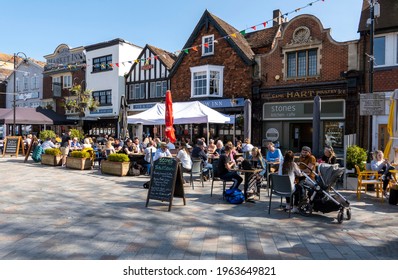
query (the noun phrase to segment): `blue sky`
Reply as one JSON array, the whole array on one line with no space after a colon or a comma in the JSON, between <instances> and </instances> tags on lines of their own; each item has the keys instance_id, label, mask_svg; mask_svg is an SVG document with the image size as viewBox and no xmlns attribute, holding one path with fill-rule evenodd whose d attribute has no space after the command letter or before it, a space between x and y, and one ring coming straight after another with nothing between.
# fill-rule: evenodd
<instances>
[{"instance_id":1,"label":"blue sky","mask_svg":"<svg viewBox=\"0 0 398 280\"><path fill-rule=\"evenodd\" d=\"M44 56L52 53L58 45L65 43L71 48L89 45L114 39L120 38L142 47L147 43L171 52L181 50L191 34L201 16L206 9L239 30L245 29L271 19L273 10L279 9L284 13L291 12L317 0L256 0L252 1L232 0L203 0L199 1L189 0L154 0L150 1L118 0L110 1L94 0L72 0L60 2L47 0L33 1L28 0L16 1L6 0L1 3L2 38L0 42L0 52L10 54L17 52L23 52L29 57L39 60L44 61ZM333 38L338 41L354 40L359 38L357 31L362 4L362 0L326 0L317 2L310 6L288 15L289 19L301 14L311 14L317 16L326 28L331 28Z\"/></svg>"}]
</instances>

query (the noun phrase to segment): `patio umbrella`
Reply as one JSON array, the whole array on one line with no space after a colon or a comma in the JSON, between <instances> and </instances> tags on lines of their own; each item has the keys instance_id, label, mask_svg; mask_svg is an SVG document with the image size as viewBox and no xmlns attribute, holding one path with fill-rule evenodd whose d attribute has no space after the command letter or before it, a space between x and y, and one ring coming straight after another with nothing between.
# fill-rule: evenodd
<instances>
[{"instance_id":1,"label":"patio umbrella","mask_svg":"<svg viewBox=\"0 0 398 280\"><path fill-rule=\"evenodd\" d=\"M245 140L247 138L251 140L251 134L252 116L252 105L251 100L247 99L244 102L244 136Z\"/></svg>"},{"instance_id":2,"label":"patio umbrella","mask_svg":"<svg viewBox=\"0 0 398 280\"><path fill-rule=\"evenodd\" d=\"M319 157L320 143L320 125L321 105L321 99L318 95L314 98L313 115L313 132L312 139L313 145L312 149L315 157Z\"/></svg>"},{"instance_id":3,"label":"patio umbrella","mask_svg":"<svg viewBox=\"0 0 398 280\"><path fill-rule=\"evenodd\" d=\"M128 129L127 114L127 112L128 104L126 99L125 96L121 96L120 110L119 117L120 134L120 138L124 139L123 140L129 137L127 129Z\"/></svg>"},{"instance_id":4,"label":"patio umbrella","mask_svg":"<svg viewBox=\"0 0 398 280\"><path fill-rule=\"evenodd\" d=\"M166 90L165 110L165 124L166 128L165 129L165 133L166 137L170 140L170 142L174 143L176 142L175 131L173 126L174 122L173 109L172 99L171 92L169 89L167 92Z\"/></svg>"},{"instance_id":5,"label":"patio umbrella","mask_svg":"<svg viewBox=\"0 0 398 280\"><path fill-rule=\"evenodd\" d=\"M385 148L384 153L385 156L388 160L391 148L393 142L393 138L394 134L393 133L394 115L395 100L392 98L391 97L390 109L388 121L387 126L387 131L389 135L389 140Z\"/></svg>"}]
</instances>

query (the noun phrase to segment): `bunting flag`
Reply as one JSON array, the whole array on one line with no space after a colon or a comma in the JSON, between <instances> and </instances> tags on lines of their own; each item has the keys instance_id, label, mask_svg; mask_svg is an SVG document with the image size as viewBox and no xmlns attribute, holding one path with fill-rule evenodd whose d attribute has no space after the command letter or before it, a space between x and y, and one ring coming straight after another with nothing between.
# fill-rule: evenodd
<instances>
[{"instance_id":1,"label":"bunting flag","mask_svg":"<svg viewBox=\"0 0 398 280\"><path fill-rule=\"evenodd\" d=\"M239 31L241 35L245 36L247 31L253 30L257 31L257 27L261 27L266 28L267 24L271 23L278 18L273 18L263 22L259 24L254 25L249 28ZM198 45L188 48L181 50L179 50L172 52L178 56L182 52L189 55L189 50L191 49L198 53L198 48L203 46L207 48L210 46L207 42L202 45ZM54 65L54 68L67 68L71 69L73 67L88 67L92 65L84 63L77 65L66 65L62 64L48 63L50 65ZM321 1L324 2L324 0L316 0L310 3L305 6L297 8L290 12L283 14L286 18L289 14L296 13L300 11L305 8L310 7L314 4ZM129 61L116 62L107 64L101 64L100 66L103 70L107 67L113 67L113 65L120 66L120 62L124 67L126 62L132 64L134 63L131 60ZM222 37L218 38L213 41L214 43L218 43L218 40L224 39L237 38L237 33L232 33ZM142 59L141 62L148 63L149 60L153 59L158 60L158 55L153 57L149 57ZM137 59L133 61L138 64L141 61ZM161 56L166 57L166 54Z\"/></svg>"}]
</instances>

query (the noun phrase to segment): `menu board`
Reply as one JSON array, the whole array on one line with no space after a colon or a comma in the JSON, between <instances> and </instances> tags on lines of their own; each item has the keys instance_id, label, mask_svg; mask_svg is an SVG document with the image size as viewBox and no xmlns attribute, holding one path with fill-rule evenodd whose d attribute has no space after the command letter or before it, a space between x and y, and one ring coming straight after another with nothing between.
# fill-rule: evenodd
<instances>
[{"instance_id":1,"label":"menu board","mask_svg":"<svg viewBox=\"0 0 398 280\"><path fill-rule=\"evenodd\" d=\"M18 156L19 151L21 150L23 154L23 148L22 137L18 136L8 136L7 138L6 136L4 143L3 156L3 158L5 154L15 154L15 156Z\"/></svg>"},{"instance_id":2,"label":"menu board","mask_svg":"<svg viewBox=\"0 0 398 280\"><path fill-rule=\"evenodd\" d=\"M185 197L182 180L182 176L180 164L173 158L168 157L160 158L154 162L153 170L151 176L150 185L148 191L146 206L147 207L150 199L156 200L165 201L169 202L169 207L168 211L172 210L171 209L173 197L180 197L184 199L184 206L185 204Z\"/></svg>"}]
</instances>

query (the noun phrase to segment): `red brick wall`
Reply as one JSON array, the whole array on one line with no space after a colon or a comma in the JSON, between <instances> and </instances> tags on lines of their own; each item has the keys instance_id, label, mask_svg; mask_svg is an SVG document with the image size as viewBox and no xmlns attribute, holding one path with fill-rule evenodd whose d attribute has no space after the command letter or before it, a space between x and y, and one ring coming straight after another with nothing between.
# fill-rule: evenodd
<instances>
[{"instance_id":1,"label":"red brick wall","mask_svg":"<svg viewBox=\"0 0 398 280\"><path fill-rule=\"evenodd\" d=\"M278 40L277 47L274 51L267 55L262 60L262 72L263 86L266 85L267 87L288 85L301 83L306 84L314 82L323 82L345 80L340 74L343 71L347 71L348 67L348 46L345 44L335 43L330 40L326 30L322 30L322 27L314 17L310 16L299 16L290 22L282 34L284 36ZM320 60L320 65L319 76L312 78L293 79L285 80L285 73L282 72L283 68L283 60L284 58L282 48L287 47L292 41L294 31L301 26L309 27L312 40L315 41L314 47L318 46L317 41L321 41L320 50L318 53ZM274 80L276 75L281 76L279 81Z\"/></svg>"},{"instance_id":2,"label":"red brick wall","mask_svg":"<svg viewBox=\"0 0 398 280\"><path fill-rule=\"evenodd\" d=\"M171 89L173 93L173 101L188 101L191 97L191 74L190 67L205 65L211 65L224 66L223 92L223 96L227 98L233 97L241 97L250 98L251 92L252 66L246 65L242 59L229 44L226 39L220 39L215 45L215 50L214 55L206 57L201 57L201 50L199 47L197 52L190 49L188 55L187 53L171 78ZM209 30L205 32L204 28L200 31L192 46L202 45L202 36L214 34L215 39L222 37L213 26L209 24Z\"/></svg>"}]
</instances>

